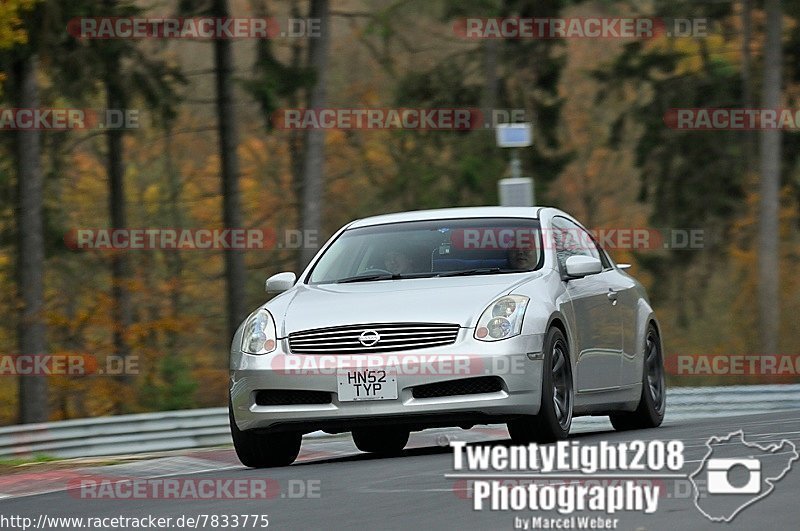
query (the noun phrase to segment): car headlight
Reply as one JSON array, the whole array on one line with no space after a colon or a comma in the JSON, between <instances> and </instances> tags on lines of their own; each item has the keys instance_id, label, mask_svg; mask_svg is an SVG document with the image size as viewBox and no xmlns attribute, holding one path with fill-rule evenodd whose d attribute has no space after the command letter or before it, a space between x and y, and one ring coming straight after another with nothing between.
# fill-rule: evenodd
<instances>
[{"instance_id":1,"label":"car headlight","mask_svg":"<svg viewBox=\"0 0 800 531\"><path fill-rule=\"evenodd\" d=\"M507 295L496 300L487 307L479 319L473 336L480 341L497 341L518 335L521 331L524 314L529 298L521 295Z\"/></svg>"},{"instance_id":2,"label":"car headlight","mask_svg":"<svg viewBox=\"0 0 800 531\"><path fill-rule=\"evenodd\" d=\"M277 340L275 324L274 320L269 312L264 309L259 309L248 317L245 323L243 330L241 346L241 350L246 353L254 355L259 355L266 354L275 350L277 345Z\"/></svg>"}]
</instances>

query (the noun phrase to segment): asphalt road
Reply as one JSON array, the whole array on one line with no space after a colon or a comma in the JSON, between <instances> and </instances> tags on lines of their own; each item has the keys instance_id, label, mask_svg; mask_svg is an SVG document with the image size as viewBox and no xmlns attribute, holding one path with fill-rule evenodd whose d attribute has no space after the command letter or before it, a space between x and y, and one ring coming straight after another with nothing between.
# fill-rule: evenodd
<instances>
[{"instance_id":1,"label":"asphalt road","mask_svg":"<svg viewBox=\"0 0 800 531\"><path fill-rule=\"evenodd\" d=\"M85 499L75 490L28 495L0 500L0 517L26 516L38 521L40 515L70 517L148 516L178 518L182 516L267 514L272 529L512 529L516 518L529 519L533 516L558 517L557 513L522 511L474 511L468 483L444 476L453 473L452 449L445 446L445 437L470 441L472 445L508 442L505 432L499 429L478 430L440 430L412 435L410 446L401 457L380 458L358 452L347 437L308 443L300 461L285 469L253 470L230 464L210 472L182 473L168 477L194 483L201 479L232 480L257 480L269 478L269 499ZM663 480L664 493L654 514L617 512L611 517L619 519L617 529L665 530L684 529L794 529L800 528L800 461L775 484L771 493L740 512L731 523L712 523L695 506L688 479ZM673 422L654 430L618 433L600 427L571 436L582 442L679 439L684 441L686 462L682 472L688 475L697 469L707 452L706 441L712 436L722 436L739 429L743 430L746 440L764 445L788 439L800 447L800 410L752 415ZM102 476L113 477L109 467L105 467ZM204 528L213 528L213 522L207 520ZM311 496L303 496L301 490L311 491Z\"/></svg>"}]
</instances>

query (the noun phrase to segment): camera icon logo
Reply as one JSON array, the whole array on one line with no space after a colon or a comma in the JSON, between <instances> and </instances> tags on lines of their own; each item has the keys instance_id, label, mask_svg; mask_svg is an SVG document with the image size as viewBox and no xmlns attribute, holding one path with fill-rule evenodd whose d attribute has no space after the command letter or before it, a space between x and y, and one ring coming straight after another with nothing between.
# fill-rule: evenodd
<instances>
[{"instance_id":1,"label":"camera icon logo","mask_svg":"<svg viewBox=\"0 0 800 531\"><path fill-rule=\"evenodd\" d=\"M709 494L758 494L761 489L761 464L758 459L736 458L717 458L708 460L706 464L707 472L707 488ZM730 474L738 468L743 468L749 472L747 482L742 485L737 486L731 481Z\"/></svg>"},{"instance_id":2,"label":"camera icon logo","mask_svg":"<svg viewBox=\"0 0 800 531\"><path fill-rule=\"evenodd\" d=\"M705 444L707 451L696 470L687 477L694 487L694 504L703 515L713 522L730 522L742 511L770 494L790 471L793 463L800 459L800 454L792 441L785 439L764 444L746 441L742 429L724 436L713 436L707 440Z\"/></svg>"}]
</instances>

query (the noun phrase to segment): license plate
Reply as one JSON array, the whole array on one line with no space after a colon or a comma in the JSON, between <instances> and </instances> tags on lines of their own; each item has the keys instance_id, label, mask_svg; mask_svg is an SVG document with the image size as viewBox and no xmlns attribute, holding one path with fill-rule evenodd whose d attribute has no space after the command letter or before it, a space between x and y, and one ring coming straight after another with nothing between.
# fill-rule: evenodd
<instances>
[{"instance_id":1,"label":"license plate","mask_svg":"<svg viewBox=\"0 0 800 531\"><path fill-rule=\"evenodd\" d=\"M338 393L339 401L343 402L352 401L386 400L397 398L397 380L396 369L392 368L385 369L339 369L337 373Z\"/></svg>"}]
</instances>

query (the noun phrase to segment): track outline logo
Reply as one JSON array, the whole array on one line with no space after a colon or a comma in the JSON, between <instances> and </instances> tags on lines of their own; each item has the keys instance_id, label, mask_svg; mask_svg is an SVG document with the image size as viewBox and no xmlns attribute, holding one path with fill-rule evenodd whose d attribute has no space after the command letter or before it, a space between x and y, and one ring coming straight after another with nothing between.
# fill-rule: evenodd
<instances>
[{"instance_id":1,"label":"track outline logo","mask_svg":"<svg viewBox=\"0 0 800 531\"><path fill-rule=\"evenodd\" d=\"M708 439L705 444L708 449L699 466L688 478L691 482L695 492L693 499L695 506L705 517L714 522L721 522L730 523L742 510L769 495L775 488L775 484L783 478L791 470L792 464L800 458L795 443L785 438L775 443L766 445L745 441L743 430L739 429L723 437L713 436ZM772 454L785 445L790 449L792 455L779 475L767 477L763 480L766 485L762 492L756 492L756 496L746 501L727 516L713 516L703 509L699 503L701 492L694 478L705 470L708 474L708 483L723 481L728 482L723 478L712 479L712 473L718 475L723 471L720 467L728 465L728 469L732 466L741 464L747 467L752 474L758 474L760 479L760 464L756 467L748 466L744 461L751 462L753 458L727 459L715 459L710 457L714 451L712 444L726 443L733 440L738 435L738 441L744 446ZM718 490L712 493L709 487L709 494L715 494L736 493L750 493L746 490L736 489L732 490L728 489ZM748 485L753 482L749 481Z\"/></svg>"}]
</instances>

